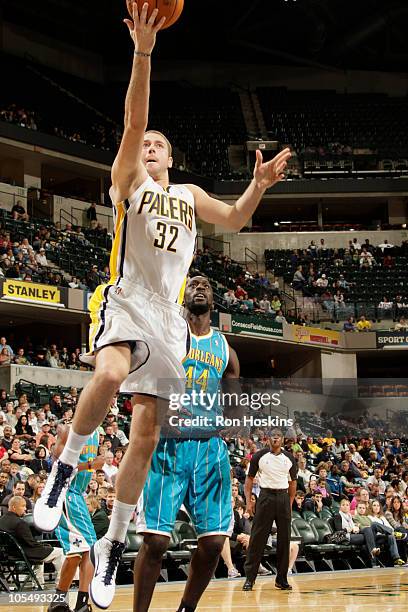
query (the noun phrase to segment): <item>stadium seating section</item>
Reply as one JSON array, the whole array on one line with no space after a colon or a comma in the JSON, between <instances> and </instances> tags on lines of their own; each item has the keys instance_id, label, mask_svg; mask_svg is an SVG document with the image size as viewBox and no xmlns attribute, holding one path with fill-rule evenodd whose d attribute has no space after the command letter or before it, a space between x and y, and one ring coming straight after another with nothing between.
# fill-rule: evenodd
<instances>
[{"instance_id":1,"label":"stadium seating section","mask_svg":"<svg viewBox=\"0 0 408 612\"><path fill-rule=\"evenodd\" d=\"M303 288L304 295L316 299L331 318L343 318L364 315L374 320L394 319L407 315L407 308L397 309L396 297L400 296L398 303L408 304L408 285L406 271L408 263L408 243L404 242L401 247L395 247L387 250L387 255L391 255L393 262L392 267L384 266L384 253L378 246L371 249L376 263L370 267L362 268L360 264L360 258L352 259L347 249L326 250L324 257L312 257L308 251L277 250L269 249L265 250L265 263L267 269L274 272L275 276L282 277L287 285L291 286L294 274L298 266L302 265L304 277L308 279L308 271L311 264L314 268L314 282L323 274L326 274L329 282L327 289L332 296L323 296L324 290L310 283ZM336 290L332 285L341 278L342 274L344 279L349 285L348 289L342 291L344 295L344 305L340 306L338 312L334 313L335 305L333 299ZM394 305L389 309L384 309L379 306L385 296Z\"/></svg>"},{"instance_id":2,"label":"stadium seating section","mask_svg":"<svg viewBox=\"0 0 408 612\"><path fill-rule=\"evenodd\" d=\"M332 169L351 169L351 154L357 150L379 160L388 160L383 169L408 169L408 126L405 119L408 111L408 98L393 98L383 94L339 94L334 91L289 91L284 88L258 88L258 94L266 124L270 137L283 143L289 143L294 147L305 163L305 169L318 167L317 160L325 157L332 160ZM355 158L358 169L358 154Z\"/></svg>"}]
</instances>

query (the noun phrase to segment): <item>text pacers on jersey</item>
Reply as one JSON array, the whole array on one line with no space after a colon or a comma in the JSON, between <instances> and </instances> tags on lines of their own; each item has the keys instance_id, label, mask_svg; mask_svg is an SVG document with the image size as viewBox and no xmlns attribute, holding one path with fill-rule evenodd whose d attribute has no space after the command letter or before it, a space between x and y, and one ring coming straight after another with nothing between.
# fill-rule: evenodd
<instances>
[{"instance_id":1,"label":"text pacers on jersey","mask_svg":"<svg viewBox=\"0 0 408 612\"><path fill-rule=\"evenodd\" d=\"M194 210L192 206L185 201L179 198L171 196L166 193L159 193L147 190L142 195L140 206L136 214L141 214L144 210L149 214L156 215L173 220L179 221L191 231L193 224ZM149 207L145 209L144 207Z\"/></svg>"}]
</instances>

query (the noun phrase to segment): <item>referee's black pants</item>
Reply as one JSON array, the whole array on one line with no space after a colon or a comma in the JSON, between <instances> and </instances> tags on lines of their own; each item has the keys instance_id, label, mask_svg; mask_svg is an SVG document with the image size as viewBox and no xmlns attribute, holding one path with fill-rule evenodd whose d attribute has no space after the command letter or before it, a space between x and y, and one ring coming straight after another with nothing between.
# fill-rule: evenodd
<instances>
[{"instance_id":1,"label":"referee's black pants","mask_svg":"<svg viewBox=\"0 0 408 612\"><path fill-rule=\"evenodd\" d=\"M282 583L287 581L287 574L289 562L289 556L291 525L291 513L290 500L288 492L283 490L277 490L262 488L256 506L256 511L252 526L249 545L244 566L246 578L252 582L255 581L269 535L271 533L273 522L276 521L277 533L277 581Z\"/></svg>"}]
</instances>

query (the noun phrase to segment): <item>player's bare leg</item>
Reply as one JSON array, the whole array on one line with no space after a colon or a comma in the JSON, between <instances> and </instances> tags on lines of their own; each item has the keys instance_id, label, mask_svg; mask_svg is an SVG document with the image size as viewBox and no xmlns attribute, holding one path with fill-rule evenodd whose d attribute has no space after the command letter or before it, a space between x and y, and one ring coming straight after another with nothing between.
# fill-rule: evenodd
<instances>
[{"instance_id":1,"label":"player's bare leg","mask_svg":"<svg viewBox=\"0 0 408 612\"><path fill-rule=\"evenodd\" d=\"M232 560L230 541L231 540L227 537L224 542L223 549L222 548L221 556L227 568L228 572L228 577L235 577L240 576L240 574L235 567Z\"/></svg>"},{"instance_id":2,"label":"player's bare leg","mask_svg":"<svg viewBox=\"0 0 408 612\"><path fill-rule=\"evenodd\" d=\"M91 560L95 569L94 577L90 587L90 595L95 604L102 608L107 608L112 601L115 590L115 578L120 559L125 547L125 541L127 529L141 492L150 466L152 455L159 439L160 429L157 411L157 403L156 398L142 395L135 395L132 401L133 407L129 444L116 479L116 490L117 496L113 506L109 529L106 535L91 548Z\"/></svg>"},{"instance_id":3,"label":"player's bare leg","mask_svg":"<svg viewBox=\"0 0 408 612\"><path fill-rule=\"evenodd\" d=\"M193 612L196 608L201 597L213 576L218 564L226 536L220 535L201 537L198 541L198 546L192 557L190 565L190 571L178 612Z\"/></svg>"},{"instance_id":4,"label":"player's bare leg","mask_svg":"<svg viewBox=\"0 0 408 612\"><path fill-rule=\"evenodd\" d=\"M93 574L93 567L89 561L89 551L84 553L75 555L70 555L66 557L62 567L57 589L56 593L59 598L57 601L49 605L47 612L51 612L56 611L61 612L65 609L68 612L70 609L68 603L64 604L60 598L66 597L70 589L79 565L80 570L79 589L77 596L77 600L75 608L75 612L88 612L88 590Z\"/></svg>"},{"instance_id":5,"label":"player's bare leg","mask_svg":"<svg viewBox=\"0 0 408 612\"><path fill-rule=\"evenodd\" d=\"M63 505L70 482L74 478L80 453L89 436L102 422L108 410L113 397L129 373L131 352L128 343L103 347L96 355L95 374L81 393L72 426L69 432L67 441L58 460L54 462L52 469L41 497L34 506L34 521L38 529L44 531L51 531L57 527L62 514Z\"/></svg>"},{"instance_id":6,"label":"player's bare leg","mask_svg":"<svg viewBox=\"0 0 408 612\"><path fill-rule=\"evenodd\" d=\"M170 538L166 536L157 534L144 534L144 541L135 560L134 567L134 593L133 608L134 612L147 612L149 608L155 586L160 574L163 556L169 546Z\"/></svg>"}]
</instances>

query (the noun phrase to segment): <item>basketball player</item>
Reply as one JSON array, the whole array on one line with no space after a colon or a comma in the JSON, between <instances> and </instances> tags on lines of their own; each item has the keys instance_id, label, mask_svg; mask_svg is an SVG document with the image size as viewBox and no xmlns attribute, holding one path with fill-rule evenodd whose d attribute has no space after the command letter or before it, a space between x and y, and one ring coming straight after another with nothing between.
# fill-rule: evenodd
<instances>
[{"instance_id":1,"label":"basketball player","mask_svg":"<svg viewBox=\"0 0 408 612\"><path fill-rule=\"evenodd\" d=\"M70 612L68 602L62 602L61 597L66 597L71 585L78 567L79 567L79 589L75 608L75 612L88 612L90 608L88 601L88 594L89 586L93 576L93 567L89 559L90 548L96 541L96 534L86 504L84 495L91 478L91 470L101 468L104 461L103 457L97 457L99 436L95 431L88 439L86 444L81 451L76 475L70 484L63 508L63 513L55 534L63 549L65 557L56 591L59 601L49 605L47 612ZM68 433L68 426L60 426L57 441L53 451L55 457L59 456L67 439Z\"/></svg>"},{"instance_id":2,"label":"basketball player","mask_svg":"<svg viewBox=\"0 0 408 612\"><path fill-rule=\"evenodd\" d=\"M172 166L171 146L164 134L147 130L151 55L158 31L165 22L162 18L156 26L157 9L147 18L148 5L144 4L140 14L133 3L133 20L125 20L133 42L133 67L125 104L125 127L120 148L112 168L112 187L110 193L114 207L115 233L110 262L111 277L108 284L98 287L91 300L90 352L82 360L95 366L94 376L82 392L67 442L59 460L54 464L42 496L35 505L34 518L36 525L45 531L55 528L59 521L63 503L70 480L74 475L80 452L88 437L104 419L112 398L118 389L133 394L133 413L129 446L116 479L117 496L107 534L92 550L97 575L91 586L91 595L98 607L107 608L112 601L116 571L123 551L127 528L144 483L160 430L156 412L157 396L167 398L172 389L158 390L159 380L185 381L182 360L188 351L188 327L180 311L185 280L193 255L196 237L196 214L207 222L223 226L228 231L237 231L251 218L266 190L284 178L284 171L291 153L287 148L266 164L262 162L262 154L258 151L253 180L244 194L231 206L208 196L203 190L193 185L169 185L168 169Z\"/></svg>"},{"instance_id":3,"label":"basketball player","mask_svg":"<svg viewBox=\"0 0 408 612\"><path fill-rule=\"evenodd\" d=\"M186 408L190 414L189 419L207 416L208 424L192 427L180 426L181 437L161 437L153 456L143 493L138 505L137 531L144 534L144 542L136 558L134 569L134 612L146 612L150 604L154 588L160 573L163 555L167 550L180 506L184 503L192 518L198 535L198 546L191 560L189 576L178 612L193 612L215 571L226 537L231 535L233 526L231 495L230 464L226 445L217 432L213 416L221 413L219 404L210 410L206 405L193 403ZM239 363L235 351L229 347L224 335L210 328L210 315L213 303L213 293L208 279L202 276L196 276L188 280L185 292L185 301L191 333L191 349L184 362L187 378L186 391L202 391L215 397L222 377L235 379L239 378ZM178 419L176 412L173 418Z\"/></svg>"}]
</instances>

